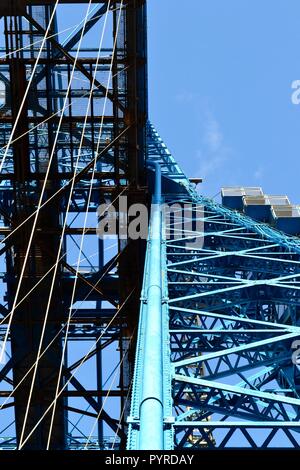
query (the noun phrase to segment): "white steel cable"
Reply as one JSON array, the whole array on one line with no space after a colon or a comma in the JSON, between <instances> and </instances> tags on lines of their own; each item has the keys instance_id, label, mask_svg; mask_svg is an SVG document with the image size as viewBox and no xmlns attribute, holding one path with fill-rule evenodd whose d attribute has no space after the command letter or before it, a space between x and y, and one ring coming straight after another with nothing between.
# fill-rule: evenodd
<instances>
[{"instance_id":1,"label":"white steel cable","mask_svg":"<svg viewBox=\"0 0 300 470\"><path fill-rule=\"evenodd\" d=\"M38 282L31 289L16 305L15 308L17 308L30 294L55 267L57 263L54 263ZM125 192L127 188L125 187L107 207L108 208ZM0 324L0 325L4 323L4 321L11 315L10 311L6 316L1 319ZM105 251L111 248L113 248L117 246L117 244L113 244L105 249ZM62 257L58 260L60 261L65 257L66 253L60 256ZM102 277L96 282L95 286L99 283L102 278ZM104 212L100 214L100 217L105 214L104 213ZM76 264L75 262L73 266L76 266L77 262Z\"/></svg>"},{"instance_id":2,"label":"white steel cable","mask_svg":"<svg viewBox=\"0 0 300 470\"><path fill-rule=\"evenodd\" d=\"M32 292L37 285L32 288L30 292L26 294L25 295L19 302L14 305L12 310L6 315L4 319L1 320L0 325L8 318L10 318L9 322L9 326L8 330L9 330L12 319L13 313L23 300L28 297L29 293ZM39 207L39 210L42 208L53 198L60 192L65 188L63 187L62 187L52 196L43 204ZM54 267L55 267L56 263L55 263L43 277L38 283L39 284ZM38 211L35 211L31 216L20 224L19 227L25 223L32 215L37 215ZM124 188L120 194L116 197L108 207L127 189L125 186ZM113 141L113 142L118 140L119 136L117 136ZM98 156L97 154L93 160L96 161ZM7 330L6 341L7 343L7 338L9 333ZM127 131L127 127L121 134ZM1 352L3 356L3 353L4 347L3 347ZM75 173L73 178L77 177L76 176ZM13 233L11 232L10 236ZM17 230L16 228L14 231Z\"/></svg>"},{"instance_id":3,"label":"white steel cable","mask_svg":"<svg viewBox=\"0 0 300 470\"><path fill-rule=\"evenodd\" d=\"M89 260L93 258L99 254L99 251L97 251L91 254L92 255L86 256L85 255L80 259L79 263L82 264L84 262ZM112 245L111 245L103 249L103 252L105 252L115 247L117 247L117 243ZM71 264L72 268L73 267L77 266L77 262L76 261L75 263Z\"/></svg>"},{"instance_id":4,"label":"white steel cable","mask_svg":"<svg viewBox=\"0 0 300 470\"><path fill-rule=\"evenodd\" d=\"M56 2L45 33L44 40L42 44L37 58L27 87L13 128L10 136L8 145L0 165L0 173L4 163L9 147L11 140L16 128L25 101L39 60L44 46L45 40L47 36L57 8L59 1L60 0L56 0ZM33 226L30 237L28 247L26 252L17 287L12 309L12 314L9 319L8 325L2 345L0 355L0 364L3 359L3 356L5 349L13 315L17 301L21 285L27 262L36 224L39 211L37 211ZM42 201L51 163L50 161L49 164L38 206L39 207ZM54 155L54 148L53 153Z\"/></svg>"},{"instance_id":5,"label":"white steel cable","mask_svg":"<svg viewBox=\"0 0 300 470\"><path fill-rule=\"evenodd\" d=\"M46 40L48 40L56 37L68 31L72 31L64 41L63 41L62 45L64 46L68 39L72 37L72 33L73 33L82 25L84 20L82 20L82 22L76 25L73 25L58 32L51 35L47 36ZM0 55L0 59L3 59L9 57L15 53L20 52L41 43L43 39L39 39L39 40L29 43L26 45L20 48L14 49L15 50L8 53ZM91 18L87 20L87 23L91 22L103 17L105 15L101 14ZM117 10L118 8L112 9L114 8L111 8L110 12ZM91 10L89 14L93 14ZM24 20L28 21L25 17ZM94 11L96 8L98 7L94 7Z\"/></svg>"},{"instance_id":6,"label":"white steel cable","mask_svg":"<svg viewBox=\"0 0 300 470\"><path fill-rule=\"evenodd\" d=\"M40 58L44 48L44 46L54 18L59 1L60 0L56 0L56 2L51 15L49 21L42 43L33 68L31 74L30 79L28 82L22 101L11 132L5 151L3 158L0 164L0 174L1 172L9 149L15 132L22 112L24 105L28 95L29 90L31 86L35 72L37 68ZM1 356L0 361L1 363Z\"/></svg>"},{"instance_id":7,"label":"white steel cable","mask_svg":"<svg viewBox=\"0 0 300 470\"><path fill-rule=\"evenodd\" d=\"M32 213L10 232L6 237L1 240L2 245L18 230L36 214L37 210ZM62 111L62 108L55 113L36 126L30 129L30 130L19 136L14 140L10 143L13 143L20 139L27 134L31 132L42 124L47 122L49 120L54 116ZM64 186L58 190L40 206L40 210L41 209L57 196L60 192L64 190ZM107 149L115 142L124 134L126 133L130 126L126 127L116 138L102 150L102 154ZM113 75L112 74L112 78L119 74L125 72L123 71L129 68L127 66ZM70 105L66 105L65 109L69 108L77 100L75 99ZM86 96L91 92L87 91L82 97ZM101 154L95 155L94 160ZM0 147L0 151L5 148L6 147L2 147L2 149ZM95 88L99 88L99 86L95 86ZM66 186L70 183L68 182L65 186ZM74 175L74 179L75 177L77 175ZM113 11L115 10L110 10Z\"/></svg>"},{"instance_id":8,"label":"white steel cable","mask_svg":"<svg viewBox=\"0 0 300 470\"><path fill-rule=\"evenodd\" d=\"M74 174L73 178L63 186L60 188L51 196L43 203L40 205L39 209L37 209L25 219L13 230L3 239L1 241L3 244L18 230L27 222L36 215L38 211L44 207L50 202L59 194L69 185L70 181L78 175ZM102 151L95 155L95 156L91 161L90 163L97 161L98 157L102 154L108 149L116 142L126 133L131 126L128 126L122 131L107 145L105 147Z\"/></svg>"},{"instance_id":9,"label":"white steel cable","mask_svg":"<svg viewBox=\"0 0 300 470\"><path fill-rule=\"evenodd\" d=\"M94 289L100 283L103 278L111 269L112 265L109 265L105 271L95 284L89 291L85 297L80 303L78 307L72 312L71 320L80 309L80 307L87 299L91 293ZM0 412L6 404L8 400L12 397L15 392L21 385L26 378L35 366L35 361L33 364L24 375L17 385L15 385L13 389L5 400L0 406ZM49 343L40 355L40 357L36 360L39 360L48 350L64 329L66 325L66 322ZM132 294L133 290L125 300L118 310L117 315L119 313ZM122 254L119 252L113 261L115 261Z\"/></svg>"},{"instance_id":10,"label":"white steel cable","mask_svg":"<svg viewBox=\"0 0 300 470\"><path fill-rule=\"evenodd\" d=\"M94 342L90 349L82 359L78 365L71 374L71 376L66 381L56 397L48 407L30 432L24 440L22 444L23 445L19 447L19 451L22 448L40 424L51 409L53 405L63 392L77 372L84 363L94 348L102 338L104 334L112 323L114 322L118 315L122 307L125 305L135 289L133 289L124 301L120 308L111 319L104 330L98 338Z\"/></svg>"},{"instance_id":11,"label":"white steel cable","mask_svg":"<svg viewBox=\"0 0 300 470\"><path fill-rule=\"evenodd\" d=\"M10 145L16 142L20 139L29 134L33 131L40 127L41 125L46 123L54 117L59 115L62 111L62 107L42 121L37 124L22 134L21 134L14 139L10 142ZM89 95L90 91L91 90L88 90L79 98L72 100L72 103L66 105L64 109L64 111L68 109L70 107L76 102L85 97ZM114 77L121 73L122 73L130 67L128 66L127 66L115 73L112 77ZM0 152L6 149L8 144L7 144L2 147L0 147ZM77 80L86 81L86 80L81 78L81 79L77 77L73 77L73 80ZM95 89L98 89L102 87L101 85L95 85ZM42 129L41 135L44 131ZM4 241L3 239L2 242Z\"/></svg>"},{"instance_id":12,"label":"white steel cable","mask_svg":"<svg viewBox=\"0 0 300 470\"><path fill-rule=\"evenodd\" d=\"M41 335L38 349L37 358L40 356L49 313L56 277L57 269L58 271L60 253L63 245L68 215L71 203L75 180L73 178L66 212L63 228L61 233L60 240L56 262L48 299ZM93 95L93 89L94 81L96 78L98 64L97 62L91 88L85 118L81 139L74 171L76 173L81 153L81 149L83 144L85 132L90 105ZM21 446L23 437L30 406L36 375L38 364L38 359L35 366L29 394L23 426L22 433L20 440L20 444ZM111 0L109 0L108 7L106 13L98 50L98 58L100 57L107 21L110 3ZM79 44L80 44L84 34L84 28L82 32L82 37ZM47 445L47 451L49 446L49 439ZM93 183L93 177L91 180L91 186ZM64 356L64 351L62 354L62 361ZM78 256L81 256L81 249ZM90 0L89 7L91 4Z\"/></svg>"},{"instance_id":13,"label":"white steel cable","mask_svg":"<svg viewBox=\"0 0 300 470\"><path fill-rule=\"evenodd\" d=\"M70 323L70 316L71 308L74 302L75 294L77 285L78 275L80 265L79 261L80 259L83 246L88 215L88 210L85 214L84 225L81 237L80 248L73 287L70 304L69 311L69 315L64 341L63 351L62 356L57 383L56 394L57 395L59 389L66 348L69 329ZM96 154L98 153L100 145L104 120L104 115L106 107L107 102L109 85L111 78L114 59L117 44L120 22L122 13L123 1L125 0L121 0L120 8L119 13L113 47L112 57L111 62L110 69L107 81L106 92L102 113L102 118L98 138L96 149ZM95 159L90 185L87 206L88 208L91 199L94 175L96 170L97 161ZM56 400L53 408L48 438L47 449L49 449L50 442L54 419L56 407ZM99 60L99 54L97 58L97 64ZM110 6L110 0L109 1Z\"/></svg>"},{"instance_id":14,"label":"white steel cable","mask_svg":"<svg viewBox=\"0 0 300 470\"><path fill-rule=\"evenodd\" d=\"M93 434L95 428L100 418L102 412L104 408L106 402L108 398L116 379L118 376L119 372L118 368L113 377L107 393L105 397L92 427L84 448L85 449L87 449L88 445L89 442ZM135 328L129 340L128 346L126 350L123 354L122 358L119 364L119 368L120 368L126 357L129 351L129 348L133 337L135 332ZM118 426L119 428L119 423Z\"/></svg>"},{"instance_id":15,"label":"white steel cable","mask_svg":"<svg viewBox=\"0 0 300 470\"><path fill-rule=\"evenodd\" d=\"M106 386L106 385L109 381L119 366L120 365L120 361L119 361L109 375L102 385L102 388ZM76 422L77 423L71 423L73 427L70 432L70 434L71 434L75 427L76 425L76 428L82 419L83 417L83 415L81 415ZM92 406L89 404L86 409L86 411ZM1 432L0 434L1 436Z\"/></svg>"},{"instance_id":16,"label":"white steel cable","mask_svg":"<svg viewBox=\"0 0 300 470\"><path fill-rule=\"evenodd\" d=\"M15 49L12 51L8 53L0 55L0 59L3 59L9 57L14 54L18 52L21 52L31 47L41 43L44 39L39 39L39 40L29 43L26 45L20 48ZM77 25L72 25L74 26L69 27L47 36L46 40L49 40L58 36L63 33L71 30L74 31L77 29ZM28 21L25 17L24 20ZM90 21L92 20L87 20Z\"/></svg>"},{"instance_id":17,"label":"white steel cable","mask_svg":"<svg viewBox=\"0 0 300 470\"><path fill-rule=\"evenodd\" d=\"M42 189L39 200L37 209L29 218L35 215L33 226L29 240L27 250L24 259L23 265L18 283L14 301L12 308L7 330L5 336L4 340L2 344L2 349L0 355L0 363L3 356L3 354L6 344L16 304L28 258L30 249L32 242L37 221L40 209L50 200L64 188L62 187L43 204L42 201L44 194L50 170L51 165L53 158L58 138L59 130L61 126L64 112L67 105L68 95L70 91L73 78L79 54L82 39L84 30L83 29L81 39L79 44L77 50L73 65L69 83L60 118L53 145L52 151L50 156L47 170L45 176ZM19 227L25 223L28 218L19 225ZM88 12L92 0L90 2L87 10ZM12 235L13 231L9 234ZM74 173L74 178L76 176ZM6 240L4 239L2 243Z\"/></svg>"},{"instance_id":18,"label":"white steel cable","mask_svg":"<svg viewBox=\"0 0 300 470\"><path fill-rule=\"evenodd\" d=\"M49 269L39 280L28 292L16 305L16 308L18 308L22 302L26 300L26 298L30 295L55 267L56 263L49 268ZM81 263L98 255L98 251L94 253L87 257L81 258L80 263ZM10 311L7 315L0 320L0 325L1 325L8 319L11 314L11 312ZM104 249L104 252L116 247L117 245L118 244L114 244L109 246ZM63 253L59 258L59 262L65 257L67 253ZM77 263L73 263L72 267L77 265Z\"/></svg>"},{"instance_id":19,"label":"white steel cable","mask_svg":"<svg viewBox=\"0 0 300 470\"><path fill-rule=\"evenodd\" d=\"M118 424L118 429L115 433L114 439L112 445L112 449L110 450L114 450L115 444L116 444L116 440L118 436L118 432L121 424L122 419L123 419L126 407L128 402L132 387L133 383L133 377L132 379L129 386L125 401L123 407L122 412L121 412Z\"/></svg>"},{"instance_id":20,"label":"white steel cable","mask_svg":"<svg viewBox=\"0 0 300 470\"><path fill-rule=\"evenodd\" d=\"M39 350L38 353L37 358L33 365L27 372L16 387L15 386L14 390L19 387L25 378L30 372L33 368L36 373L38 363L40 359L49 348L54 341L59 335L63 330L66 325L66 323L55 336L48 345L45 350L41 353L42 343L42 337L41 337ZM102 279L105 275L106 271L95 284L81 303L82 304L84 300L86 300L90 294L97 285ZM70 310L68 318L68 327L71 320L75 314L78 309L77 308L73 314L71 310ZM49 304L48 302L47 311L47 315L45 315L45 318L43 326L43 335L46 324L48 313L49 308ZM122 192L112 201L108 207L114 203L121 195L126 189L125 187ZM32 381L31 386L31 396L33 391L34 381ZM64 351L62 355L62 361L64 356L64 355ZM2 407L3 406L0 406L0 411ZM119 309L117 313L121 310ZM103 215L102 213L100 216ZM118 256L120 255L119 253ZM28 408L29 410L29 405Z\"/></svg>"},{"instance_id":21,"label":"white steel cable","mask_svg":"<svg viewBox=\"0 0 300 470\"><path fill-rule=\"evenodd\" d=\"M60 35L68 31L72 30L72 34L71 32L65 39L62 44L65 45L75 32L75 31L79 29L80 27L84 22L84 20L82 20L79 24L73 25L58 32L46 37L47 41L48 40ZM4 54L0 55L0 59L2 59L10 56L17 52L20 52L36 45L42 42L43 38L38 40L30 43L9 53ZM94 21L102 17L104 15L102 14L93 17L87 20L87 23ZM89 15L91 15L98 7L96 6L90 11ZM30 21L25 18L24 19L29 22Z\"/></svg>"},{"instance_id":22,"label":"white steel cable","mask_svg":"<svg viewBox=\"0 0 300 470\"><path fill-rule=\"evenodd\" d=\"M41 350L45 332L54 285L59 264L59 259L60 253L64 239L64 233L66 228L67 216L69 209L72 196L72 192L74 184L74 179L73 179L67 208L67 212L64 223L62 234L60 238L58 253L55 266L46 310L39 344L37 357L39 357ZM84 25L78 45L74 62L64 102L66 104L71 87L74 73L79 55L81 45L84 34L86 22L90 9L92 0L89 0ZM35 365L28 399L20 438L20 446L24 436L31 400L37 371L38 361L36 361ZM43 195L51 164L55 151L60 127L62 122L63 112L62 112L59 123L58 129L57 129L49 162L41 196ZM38 211L37 213L31 234L33 235L37 221ZM32 238L30 238L30 242L26 254L29 252L31 246ZM78 164L80 154L78 154L76 163ZM24 265L26 265L27 259L25 255ZM12 315L9 319L11 324ZM20 278L22 279L23 272ZM39 203L42 200L41 197ZM75 167L74 173L76 171Z\"/></svg>"},{"instance_id":23,"label":"white steel cable","mask_svg":"<svg viewBox=\"0 0 300 470\"><path fill-rule=\"evenodd\" d=\"M18 308L22 302L26 300L26 299L38 286L47 276L55 267L55 264L52 265L49 269L39 280L23 297L16 305L15 308ZM4 323L10 316L12 313L13 312L9 312L6 316L1 319L0 324L0 325ZM64 253L60 258L59 262L60 261L66 256L66 253Z\"/></svg>"}]
</instances>

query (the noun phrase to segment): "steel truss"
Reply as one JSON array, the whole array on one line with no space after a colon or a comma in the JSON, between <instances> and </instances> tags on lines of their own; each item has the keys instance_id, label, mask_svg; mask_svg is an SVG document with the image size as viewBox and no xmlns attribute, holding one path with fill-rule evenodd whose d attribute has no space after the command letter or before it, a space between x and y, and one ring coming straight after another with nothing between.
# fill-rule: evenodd
<instances>
[{"instance_id":1,"label":"steel truss","mask_svg":"<svg viewBox=\"0 0 300 470\"><path fill-rule=\"evenodd\" d=\"M170 186L161 192L161 203L168 203L174 208L172 217L162 216L159 235L153 230L153 217L150 224L141 305L141 310L128 442L128 449L239 448L300 447L300 374L298 356L300 333L299 319L300 241L272 228L196 194L185 177L185 185L178 185L176 194L170 194ZM178 166L174 168L170 153L152 127L149 132L149 149L156 148L156 153L150 151L149 160L161 163L164 177L174 181L174 173L181 173L181 182L184 176ZM161 317L157 318L148 294L151 287L153 238L158 237L161 246L157 269L162 271L159 296ZM158 331L162 331L160 357L146 355L149 341ZM160 403L158 411L150 417L142 414L146 401ZM147 374L155 385L147 389ZM152 369L156 360L156 370Z\"/></svg>"},{"instance_id":2,"label":"steel truss","mask_svg":"<svg viewBox=\"0 0 300 470\"><path fill-rule=\"evenodd\" d=\"M127 195L131 202L148 202L145 174L145 124L147 119L146 68L146 23L145 0L92 1L86 23L84 19L90 1L60 0L45 43L41 45L55 7L55 0L2 1L0 7L5 45L0 63L0 81L5 83L5 103L0 110L0 138L1 254L6 264L3 268L1 297L1 338L8 338L5 360L0 369L0 447L4 449L68 449L125 447L127 400L129 391L144 251L143 242L130 242L116 237L114 244L99 240L96 234L97 219L96 210L102 202L114 202L118 206L118 195ZM82 4L82 15L62 43L58 27L62 4ZM26 254L42 188L47 178L44 195L27 261ZM52 281L54 285L47 323L45 317ZM22 302L13 307L20 277L22 282L18 297ZM78 45L89 33L89 48ZM44 355L39 356L39 343L43 333L42 351L49 346ZM99 40L105 27L104 42L99 55ZM58 262L57 258L61 236L63 241ZM17 121L14 137L9 140ZM33 367L39 357L34 377ZM62 393L57 398L56 385ZM22 106L28 84L30 88ZM58 372L63 361L61 378ZM13 318L10 325L10 314L13 310ZM67 223L63 232L65 216Z\"/></svg>"}]
</instances>

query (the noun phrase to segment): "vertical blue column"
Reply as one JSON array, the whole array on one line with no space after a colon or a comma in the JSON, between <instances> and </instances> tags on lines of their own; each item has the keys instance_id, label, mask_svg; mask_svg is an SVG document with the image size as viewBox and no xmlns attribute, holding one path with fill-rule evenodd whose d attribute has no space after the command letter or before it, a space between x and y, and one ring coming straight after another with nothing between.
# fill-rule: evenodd
<instances>
[{"instance_id":1,"label":"vertical blue column","mask_svg":"<svg viewBox=\"0 0 300 470\"><path fill-rule=\"evenodd\" d=\"M153 163L155 170L155 189L151 211L150 228L150 232L148 240L149 260L148 268L149 272L148 285L146 289L147 305L145 332L145 340L143 352L142 391L140 410L140 429L139 448L143 450L149 449L154 450L164 449L164 435L163 422L164 418L163 405L163 378L162 311L162 258L161 254L162 232L161 197L161 171L159 163Z\"/></svg>"}]
</instances>

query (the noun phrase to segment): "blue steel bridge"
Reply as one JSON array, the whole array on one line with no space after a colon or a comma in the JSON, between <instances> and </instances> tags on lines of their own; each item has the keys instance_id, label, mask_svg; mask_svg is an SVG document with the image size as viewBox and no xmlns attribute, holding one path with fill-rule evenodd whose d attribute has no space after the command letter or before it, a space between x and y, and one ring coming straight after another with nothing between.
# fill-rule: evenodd
<instances>
[{"instance_id":1,"label":"blue steel bridge","mask_svg":"<svg viewBox=\"0 0 300 470\"><path fill-rule=\"evenodd\" d=\"M2 344L0 375L0 449L95 449L153 449L300 448L300 380L299 361L300 337L299 315L300 299L300 212L285 196L266 196L260 188L222 188L222 205L196 191L195 179L188 179L149 120L147 89L147 21L145 0L80 1L76 0L2 0L0 7L1 56L0 61L1 100L0 117L0 228L1 242L0 329ZM104 202L118 207L118 219L124 217L118 205L121 196L127 196L129 204L146 204L150 211L148 240L132 240L117 233L114 240L97 238L97 207ZM76 25L67 23L68 15L75 6L80 14ZM162 205L170 206L170 214L161 210Z\"/></svg>"}]
</instances>

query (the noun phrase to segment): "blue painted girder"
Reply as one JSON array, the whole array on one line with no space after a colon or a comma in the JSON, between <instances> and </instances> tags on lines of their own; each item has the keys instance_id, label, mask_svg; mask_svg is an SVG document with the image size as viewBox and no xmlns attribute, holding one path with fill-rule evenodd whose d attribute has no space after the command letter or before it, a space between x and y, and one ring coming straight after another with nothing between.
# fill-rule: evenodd
<instances>
[{"instance_id":1,"label":"blue painted girder","mask_svg":"<svg viewBox=\"0 0 300 470\"><path fill-rule=\"evenodd\" d=\"M230 210L209 199L197 195L183 175L154 129L150 128L149 135L150 143L156 152L153 161L160 161L164 172L174 181L179 175L176 193L162 195L164 202L181 204L190 203L193 208L188 215L179 209L173 220L162 220L161 237L162 242L161 260L162 278L161 319L163 327L162 338L157 338L163 359L163 449L249 447L256 448L283 447L300 448L299 422L300 414L300 375L295 353L300 336L300 241L235 211ZM128 441L128 449L139 449L145 431L141 428L142 380L143 358L147 336L147 292L149 281L150 244L148 244L141 309ZM198 228L189 227L181 234L178 228L189 218L202 223ZM191 240L202 239L202 245L191 246ZM153 372L153 381L158 379Z\"/></svg>"}]
</instances>

